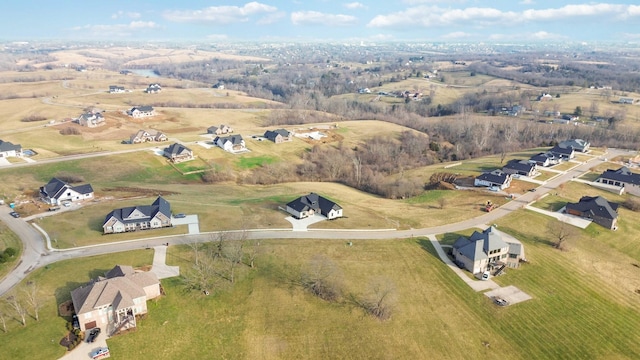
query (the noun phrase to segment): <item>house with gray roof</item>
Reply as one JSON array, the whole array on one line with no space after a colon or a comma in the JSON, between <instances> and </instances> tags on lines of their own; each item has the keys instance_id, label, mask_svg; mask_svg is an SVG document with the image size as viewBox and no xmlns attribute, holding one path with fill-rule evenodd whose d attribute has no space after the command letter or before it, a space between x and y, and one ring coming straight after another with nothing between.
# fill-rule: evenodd
<instances>
[{"instance_id":1,"label":"house with gray roof","mask_svg":"<svg viewBox=\"0 0 640 360\"><path fill-rule=\"evenodd\" d=\"M530 177L534 175L537 168L537 164L530 162L526 160L521 160L515 159L507 162L507 163L502 169L503 172L507 174L515 174Z\"/></svg>"},{"instance_id":2,"label":"house with gray roof","mask_svg":"<svg viewBox=\"0 0 640 360\"><path fill-rule=\"evenodd\" d=\"M238 152L247 150L246 147L245 142L241 135L231 135L224 137L218 136L213 140L213 144L219 147L228 152Z\"/></svg>"},{"instance_id":3,"label":"house with gray roof","mask_svg":"<svg viewBox=\"0 0 640 360\"><path fill-rule=\"evenodd\" d=\"M212 126L207 129L207 133L210 134L217 135L221 135L231 133L233 132L233 130L230 126L223 124L222 123L219 127L215 126Z\"/></svg>"},{"instance_id":4,"label":"house with gray roof","mask_svg":"<svg viewBox=\"0 0 640 360\"><path fill-rule=\"evenodd\" d=\"M105 218L103 225L103 233L106 234L127 232L141 230L154 229L172 226L171 219L171 208L169 202L160 196L150 205L141 205L116 209L110 212Z\"/></svg>"},{"instance_id":5,"label":"house with gray roof","mask_svg":"<svg viewBox=\"0 0 640 360\"><path fill-rule=\"evenodd\" d=\"M590 144L588 141L581 139L571 139L560 142L558 145L560 148L564 148L566 149L572 147L575 151L580 152L584 152L584 153L588 152L589 148L590 148Z\"/></svg>"},{"instance_id":6,"label":"house with gray roof","mask_svg":"<svg viewBox=\"0 0 640 360\"><path fill-rule=\"evenodd\" d=\"M294 217L300 219L312 216L318 214L325 216L328 219L335 219L343 216L343 211L342 207L332 201L313 192L311 193L300 197L286 204L286 211Z\"/></svg>"},{"instance_id":7,"label":"house with gray roof","mask_svg":"<svg viewBox=\"0 0 640 360\"><path fill-rule=\"evenodd\" d=\"M529 162L534 163L538 166L546 167L549 166L554 165L559 163L559 159L553 154L549 152L542 152L532 156L529 160Z\"/></svg>"},{"instance_id":8,"label":"house with gray roof","mask_svg":"<svg viewBox=\"0 0 640 360\"><path fill-rule=\"evenodd\" d=\"M512 175L506 173L501 170L497 169L490 172L484 173L478 176L474 180L474 186L478 186L495 187L503 190L509 187L512 179Z\"/></svg>"},{"instance_id":9,"label":"house with gray roof","mask_svg":"<svg viewBox=\"0 0 640 360\"><path fill-rule=\"evenodd\" d=\"M0 140L0 158L5 157L18 157L22 156L22 148L20 144L14 144L10 142L6 141Z\"/></svg>"},{"instance_id":10,"label":"house with gray roof","mask_svg":"<svg viewBox=\"0 0 640 360\"><path fill-rule=\"evenodd\" d=\"M146 93L158 93L162 91L162 88L160 84L158 83L153 83L149 85L145 90Z\"/></svg>"},{"instance_id":11,"label":"house with gray roof","mask_svg":"<svg viewBox=\"0 0 640 360\"><path fill-rule=\"evenodd\" d=\"M91 112L86 112L82 114L75 120L79 125L89 127L91 128L100 126L105 125L105 121L104 117L102 113L98 111L94 112L90 111Z\"/></svg>"},{"instance_id":12,"label":"house with gray roof","mask_svg":"<svg viewBox=\"0 0 640 360\"><path fill-rule=\"evenodd\" d=\"M156 114L155 109L151 106L135 106L137 107L133 107L127 111L127 115L128 115L135 118L139 118L155 116Z\"/></svg>"},{"instance_id":13,"label":"house with gray roof","mask_svg":"<svg viewBox=\"0 0 640 360\"><path fill-rule=\"evenodd\" d=\"M264 134L264 138L265 138L277 144L287 141L291 141L292 139L292 133L285 129L277 129L275 130L267 130Z\"/></svg>"},{"instance_id":14,"label":"house with gray roof","mask_svg":"<svg viewBox=\"0 0 640 360\"><path fill-rule=\"evenodd\" d=\"M628 168L624 166L616 170L608 169L601 174L595 181L601 183L605 184L612 185L628 189L631 188L636 188L640 186L640 174L634 173Z\"/></svg>"},{"instance_id":15,"label":"house with gray roof","mask_svg":"<svg viewBox=\"0 0 640 360\"><path fill-rule=\"evenodd\" d=\"M176 163L192 160L195 158L192 150L183 145L178 143L175 143L163 149L163 155L168 158L171 162Z\"/></svg>"},{"instance_id":16,"label":"house with gray roof","mask_svg":"<svg viewBox=\"0 0 640 360\"><path fill-rule=\"evenodd\" d=\"M551 153L559 159L563 160L562 159L566 160L573 159L575 156L575 152L574 148L570 147L566 148L561 147L557 145L548 151Z\"/></svg>"},{"instance_id":17,"label":"house with gray roof","mask_svg":"<svg viewBox=\"0 0 640 360\"><path fill-rule=\"evenodd\" d=\"M64 202L70 201L71 202L76 202L94 198L94 190L90 184L76 185L74 186L54 177L45 185L40 188L40 196L42 200L48 204L55 205L59 205Z\"/></svg>"},{"instance_id":18,"label":"house with gray roof","mask_svg":"<svg viewBox=\"0 0 640 360\"><path fill-rule=\"evenodd\" d=\"M136 327L136 317L147 313L147 301L161 296L160 283L156 275L152 272L135 271L131 266L117 265L103 276L99 277L84 285L71 291L71 296L74 309L79 321L80 330L85 331L97 327L106 331L109 336L124 330Z\"/></svg>"},{"instance_id":19,"label":"house with gray roof","mask_svg":"<svg viewBox=\"0 0 640 360\"><path fill-rule=\"evenodd\" d=\"M111 94L120 93L124 93L125 91L125 87L123 86L114 85L110 85L109 88L109 93Z\"/></svg>"},{"instance_id":20,"label":"house with gray roof","mask_svg":"<svg viewBox=\"0 0 640 360\"><path fill-rule=\"evenodd\" d=\"M600 196L595 197L583 196L578 203L567 203L565 210L568 214L574 215L591 219L597 224L609 229L617 229L618 210L619 204L611 202Z\"/></svg>"},{"instance_id":21,"label":"house with gray roof","mask_svg":"<svg viewBox=\"0 0 640 360\"><path fill-rule=\"evenodd\" d=\"M524 258L524 250L522 244L516 241L510 242L505 241L500 233L494 227L490 227L481 232L475 231L469 238L462 236L456 240L452 247L452 253L454 260L464 268L474 274L482 273L496 267L504 266L514 268L519 267L520 260Z\"/></svg>"}]
</instances>

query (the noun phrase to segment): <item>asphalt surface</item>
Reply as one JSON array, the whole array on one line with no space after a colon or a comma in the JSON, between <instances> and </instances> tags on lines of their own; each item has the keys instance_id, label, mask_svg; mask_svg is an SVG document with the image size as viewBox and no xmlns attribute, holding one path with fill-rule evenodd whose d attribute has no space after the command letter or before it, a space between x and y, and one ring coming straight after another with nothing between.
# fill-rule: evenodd
<instances>
[{"instance_id":1,"label":"asphalt surface","mask_svg":"<svg viewBox=\"0 0 640 360\"><path fill-rule=\"evenodd\" d=\"M500 218L507 215L513 211L523 208L529 203L535 200L538 196L553 190L561 184L578 177L591 168L604 162L604 156L590 158L588 162L580 164L538 187L536 192L528 192L492 211L478 217L455 223L421 229L399 230L323 230L293 231L289 229L264 229L229 231L225 233L240 235L244 233L248 239L269 239L273 238L294 239L333 239L356 240L370 240L406 238L453 232L484 225L490 225ZM58 261L83 257L141 249L147 249L164 244L172 245L189 243L195 240L202 241L210 241L211 233L207 234L167 236L114 243L109 243L65 250L47 249L43 236L21 218L15 219L9 215L10 209L4 205L0 209L0 220L8 225L22 240L24 249L20 262L0 283L0 297L22 281L31 271ZM606 157L611 158L623 154L629 154L628 150L609 149Z\"/></svg>"}]
</instances>

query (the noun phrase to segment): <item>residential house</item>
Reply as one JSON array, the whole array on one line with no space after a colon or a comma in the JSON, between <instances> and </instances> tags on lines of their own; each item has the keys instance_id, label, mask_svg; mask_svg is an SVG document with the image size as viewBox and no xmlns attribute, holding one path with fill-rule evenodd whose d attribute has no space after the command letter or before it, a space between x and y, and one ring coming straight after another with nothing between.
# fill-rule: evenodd
<instances>
[{"instance_id":1,"label":"residential house","mask_svg":"<svg viewBox=\"0 0 640 360\"><path fill-rule=\"evenodd\" d=\"M103 114L100 112L86 112L79 116L75 121L82 126L90 127L91 128L100 126L105 125L105 120Z\"/></svg>"},{"instance_id":2,"label":"residential house","mask_svg":"<svg viewBox=\"0 0 640 360\"><path fill-rule=\"evenodd\" d=\"M155 116L156 114L155 109L151 106L136 106L138 107L133 107L129 110L127 111L127 115L131 116L135 118L139 118Z\"/></svg>"},{"instance_id":3,"label":"residential house","mask_svg":"<svg viewBox=\"0 0 640 360\"><path fill-rule=\"evenodd\" d=\"M474 186L480 186L495 187L503 190L509 187L512 179L512 175L506 173L498 169L497 169L490 172L484 173L478 176L474 180Z\"/></svg>"},{"instance_id":4,"label":"residential house","mask_svg":"<svg viewBox=\"0 0 640 360\"><path fill-rule=\"evenodd\" d=\"M503 172L509 174L516 174L530 177L534 175L537 168L537 164L530 162L526 160L521 160L515 159L507 162L507 163L502 169Z\"/></svg>"},{"instance_id":5,"label":"residential house","mask_svg":"<svg viewBox=\"0 0 640 360\"><path fill-rule=\"evenodd\" d=\"M103 233L106 234L127 232L140 230L153 229L172 226L171 221L171 212L170 203L160 196L151 205L127 207L113 210L107 215L103 224Z\"/></svg>"},{"instance_id":6,"label":"residential house","mask_svg":"<svg viewBox=\"0 0 640 360\"><path fill-rule=\"evenodd\" d=\"M78 185L74 186L54 177L45 185L40 188L40 197L45 202L52 205L57 205L68 201L73 202L86 200L94 198L94 192L92 186L89 184Z\"/></svg>"},{"instance_id":7,"label":"residential house","mask_svg":"<svg viewBox=\"0 0 640 360\"><path fill-rule=\"evenodd\" d=\"M286 204L286 211L297 219L300 219L319 214L324 216L328 219L335 219L343 216L343 209L336 203L312 192L312 193L300 197Z\"/></svg>"},{"instance_id":8,"label":"residential house","mask_svg":"<svg viewBox=\"0 0 640 360\"><path fill-rule=\"evenodd\" d=\"M269 130L264 133L264 138L265 138L276 143L277 144L287 141L291 141L292 139L292 133L287 130L283 129L277 129L273 131Z\"/></svg>"},{"instance_id":9,"label":"residential house","mask_svg":"<svg viewBox=\"0 0 640 360\"><path fill-rule=\"evenodd\" d=\"M136 327L136 317L147 313L147 301L159 297L161 293L161 285L156 274L152 272L146 272L134 271L131 266L121 265L116 265L113 269L107 272L104 277L99 277L86 284L71 291L71 297L75 312L78 318L81 332L94 328L101 328L110 336L120 331Z\"/></svg>"},{"instance_id":10,"label":"residential house","mask_svg":"<svg viewBox=\"0 0 640 360\"><path fill-rule=\"evenodd\" d=\"M109 93L113 94L116 93L123 93L125 92L125 88L123 86L111 85L109 87Z\"/></svg>"},{"instance_id":11,"label":"residential house","mask_svg":"<svg viewBox=\"0 0 640 360\"><path fill-rule=\"evenodd\" d=\"M0 158L13 157L21 157L22 155L22 148L20 144L14 144L10 142L6 141L0 140Z\"/></svg>"},{"instance_id":12,"label":"residential house","mask_svg":"<svg viewBox=\"0 0 640 360\"><path fill-rule=\"evenodd\" d=\"M577 121L579 120L579 116L578 116L571 114L564 114L563 116L562 114L562 119L567 121L570 122Z\"/></svg>"},{"instance_id":13,"label":"residential house","mask_svg":"<svg viewBox=\"0 0 640 360\"><path fill-rule=\"evenodd\" d=\"M549 166L554 165L559 163L559 159L553 154L549 152L543 153L545 152L534 155L535 156L530 157L529 162L534 163L538 166L546 167Z\"/></svg>"},{"instance_id":14,"label":"residential house","mask_svg":"<svg viewBox=\"0 0 640 360\"><path fill-rule=\"evenodd\" d=\"M592 219L594 223L598 224L606 228L615 230L617 227L618 211L619 204L607 201L606 199L600 196L595 197L583 196L578 203L567 203L565 213Z\"/></svg>"},{"instance_id":15,"label":"residential house","mask_svg":"<svg viewBox=\"0 0 640 360\"><path fill-rule=\"evenodd\" d=\"M573 159L575 156L575 151L572 147L564 148L561 147L557 145L548 151L552 154L561 160L566 160Z\"/></svg>"},{"instance_id":16,"label":"residential house","mask_svg":"<svg viewBox=\"0 0 640 360\"><path fill-rule=\"evenodd\" d=\"M476 231L468 238L462 236L456 240L452 247L452 254L456 262L470 272L474 274L483 273L494 268L501 268L508 267L515 268L519 267L520 260L524 258L524 249L521 243L514 242L508 243L494 227L490 227L481 232Z\"/></svg>"},{"instance_id":17,"label":"residential house","mask_svg":"<svg viewBox=\"0 0 640 360\"><path fill-rule=\"evenodd\" d=\"M624 104L633 104L634 102L634 98L622 97L619 99L619 103Z\"/></svg>"},{"instance_id":18,"label":"residential house","mask_svg":"<svg viewBox=\"0 0 640 360\"><path fill-rule=\"evenodd\" d=\"M588 152L590 145L590 143L582 139L571 139L560 142L558 146L565 149L572 147L575 151L584 153Z\"/></svg>"},{"instance_id":19,"label":"residential house","mask_svg":"<svg viewBox=\"0 0 640 360\"><path fill-rule=\"evenodd\" d=\"M595 181L600 183L622 187L628 188L631 187L636 187L640 186L640 174L634 173L627 167L622 167L616 170L608 169L601 174Z\"/></svg>"},{"instance_id":20,"label":"residential house","mask_svg":"<svg viewBox=\"0 0 640 360\"><path fill-rule=\"evenodd\" d=\"M192 160L194 159L193 151L183 145L178 143L174 143L168 147L163 150L163 155L168 158L171 162L176 163Z\"/></svg>"},{"instance_id":21,"label":"residential house","mask_svg":"<svg viewBox=\"0 0 640 360\"><path fill-rule=\"evenodd\" d=\"M130 143L132 144L148 142L160 142L167 141L168 137L162 132L153 130L153 131L140 130L134 134L130 138Z\"/></svg>"},{"instance_id":22,"label":"residential house","mask_svg":"<svg viewBox=\"0 0 640 360\"><path fill-rule=\"evenodd\" d=\"M151 83L145 90L146 93L158 93L162 91L162 88L160 84L156 83Z\"/></svg>"},{"instance_id":23,"label":"residential house","mask_svg":"<svg viewBox=\"0 0 640 360\"><path fill-rule=\"evenodd\" d=\"M241 135L232 135L224 137L217 136L213 141L214 144L219 147L228 152L237 152L246 150L246 146L244 141Z\"/></svg>"},{"instance_id":24,"label":"residential house","mask_svg":"<svg viewBox=\"0 0 640 360\"><path fill-rule=\"evenodd\" d=\"M207 133L210 134L217 135L221 135L230 133L234 132L232 128L226 125L223 124L219 126L221 127L212 126L207 129Z\"/></svg>"},{"instance_id":25,"label":"residential house","mask_svg":"<svg viewBox=\"0 0 640 360\"><path fill-rule=\"evenodd\" d=\"M538 101L545 102L553 100L553 96L547 93L544 93L538 97Z\"/></svg>"},{"instance_id":26,"label":"residential house","mask_svg":"<svg viewBox=\"0 0 640 360\"><path fill-rule=\"evenodd\" d=\"M217 82L217 83L213 85L213 88L221 90L225 89L225 85L224 82L220 81Z\"/></svg>"}]
</instances>

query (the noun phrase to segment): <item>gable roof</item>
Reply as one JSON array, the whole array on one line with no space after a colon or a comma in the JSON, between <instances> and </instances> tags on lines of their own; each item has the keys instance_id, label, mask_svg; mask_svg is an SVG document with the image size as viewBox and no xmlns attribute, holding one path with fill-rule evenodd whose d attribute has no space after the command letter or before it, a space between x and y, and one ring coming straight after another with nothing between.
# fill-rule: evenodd
<instances>
[{"instance_id":1,"label":"gable roof","mask_svg":"<svg viewBox=\"0 0 640 360\"><path fill-rule=\"evenodd\" d=\"M492 227L490 227L481 232L475 231L469 238L461 237L454 243L453 248L457 249L461 254L475 262L479 260L487 259L490 251L497 250L508 247L510 246L503 240L501 235Z\"/></svg>"},{"instance_id":2,"label":"gable roof","mask_svg":"<svg viewBox=\"0 0 640 360\"><path fill-rule=\"evenodd\" d=\"M616 170L608 169L601 174L599 178L601 178L613 180L631 184L636 185L640 185L640 174L634 173L628 168L624 166Z\"/></svg>"},{"instance_id":3,"label":"gable roof","mask_svg":"<svg viewBox=\"0 0 640 360\"><path fill-rule=\"evenodd\" d=\"M555 155L553 153L547 152L541 152L531 157L530 160L532 160L537 162L541 162L545 163L548 158L550 160L555 159Z\"/></svg>"},{"instance_id":4,"label":"gable roof","mask_svg":"<svg viewBox=\"0 0 640 360\"><path fill-rule=\"evenodd\" d=\"M515 159L507 162L507 163L503 168L511 169L519 171L523 171L528 173L532 171L535 167L536 165L529 162L525 160L521 160Z\"/></svg>"},{"instance_id":5,"label":"gable roof","mask_svg":"<svg viewBox=\"0 0 640 360\"><path fill-rule=\"evenodd\" d=\"M0 140L0 152L11 151L15 150L16 151L20 151L21 149L21 145L19 144L15 144L15 145L10 142L6 141Z\"/></svg>"},{"instance_id":6,"label":"gable roof","mask_svg":"<svg viewBox=\"0 0 640 360\"><path fill-rule=\"evenodd\" d=\"M334 202L323 197L317 194L312 192L312 193L300 197L288 203L287 202L287 206L293 209L298 212L308 211L308 210L312 209L317 212L319 209L322 214L328 214L332 210L338 210L342 209L339 205Z\"/></svg>"},{"instance_id":7,"label":"gable roof","mask_svg":"<svg viewBox=\"0 0 640 360\"><path fill-rule=\"evenodd\" d=\"M159 196L152 205L142 205L115 209L106 216L104 223L110 220L112 217L125 224L130 223L138 223L142 219L150 219L155 217L159 212L167 217L171 217L170 203L160 196ZM130 218L132 214L140 214L141 216L134 218Z\"/></svg>"},{"instance_id":8,"label":"gable roof","mask_svg":"<svg viewBox=\"0 0 640 360\"><path fill-rule=\"evenodd\" d=\"M572 147L563 148L558 145L557 145L548 151L555 154L564 155L571 155L573 152L574 154L574 148Z\"/></svg>"},{"instance_id":9,"label":"gable roof","mask_svg":"<svg viewBox=\"0 0 640 360\"><path fill-rule=\"evenodd\" d=\"M497 169L490 172L484 173L476 177L476 179L489 182L496 184L504 184L508 182L509 176L509 175L500 170Z\"/></svg>"},{"instance_id":10,"label":"gable roof","mask_svg":"<svg viewBox=\"0 0 640 360\"><path fill-rule=\"evenodd\" d=\"M268 130L264 133L264 137L268 139L268 140L275 141L276 137L279 135L283 137L289 137L291 133L288 130L284 129L278 129L274 130Z\"/></svg>"},{"instance_id":11,"label":"gable roof","mask_svg":"<svg viewBox=\"0 0 640 360\"><path fill-rule=\"evenodd\" d=\"M609 219L616 219L618 215L617 211L619 204L611 202L600 196L595 197L583 196L578 203L567 203L566 208L568 210L575 210L586 214L590 214L594 217L599 217Z\"/></svg>"},{"instance_id":12,"label":"gable roof","mask_svg":"<svg viewBox=\"0 0 640 360\"><path fill-rule=\"evenodd\" d=\"M85 184L76 186L72 186L69 184L59 179L54 177L45 185L40 188L40 192L47 197L57 199L62 196L67 189L69 189L81 194L88 194L93 192L93 187L89 184Z\"/></svg>"},{"instance_id":13,"label":"gable roof","mask_svg":"<svg viewBox=\"0 0 640 360\"><path fill-rule=\"evenodd\" d=\"M169 154L171 156L176 156L181 154L185 152L191 153L193 151L192 150L179 143L174 143L163 150L165 154Z\"/></svg>"},{"instance_id":14,"label":"gable roof","mask_svg":"<svg viewBox=\"0 0 640 360\"><path fill-rule=\"evenodd\" d=\"M214 143L215 142L221 141L223 144L227 142L231 142L232 145L240 144L244 141L241 135L237 134L238 135L230 135L225 137L221 137L219 136L214 139Z\"/></svg>"},{"instance_id":15,"label":"gable roof","mask_svg":"<svg viewBox=\"0 0 640 360\"><path fill-rule=\"evenodd\" d=\"M567 148L572 147L575 149L584 149L584 148L589 146L591 144L590 143L582 139L568 139L570 140L566 140L559 143L558 146L562 148Z\"/></svg>"},{"instance_id":16,"label":"gable roof","mask_svg":"<svg viewBox=\"0 0 640 360\"><path fill-rule=\"evenodd\" d=\"M160 283L155 273L147 272L135 273L131 267L118 265L107 273L107 278L99 279L88 284L75 289L71 293L72 301L77 314L85 313L104 306L112 305L115 310L126 308L134 305L133 299L147 296L144 287ZM123 273L122 269L127 269ZM109 274L114 275L109 278Z\"/></svg>"}]
</instances>

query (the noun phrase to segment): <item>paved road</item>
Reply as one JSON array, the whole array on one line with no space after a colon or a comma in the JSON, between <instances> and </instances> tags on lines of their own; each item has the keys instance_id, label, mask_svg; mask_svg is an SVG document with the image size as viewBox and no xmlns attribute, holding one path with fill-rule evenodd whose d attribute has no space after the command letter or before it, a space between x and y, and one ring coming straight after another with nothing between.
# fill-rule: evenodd
<instances>
[{"instance_id":1,"label":"paved road","mask_svg":"<svg viewBox=\"0 0 640 360\"><path fill-rule=\"evenodd\" d=\"M592 167L603 163L602 157L593 157L588 162L580 164L561 175L554 178L538 188L536 192L529 192L488 213L482 215L478 217L455 223L421 229L401 230L310 230L305 232L288 229L249 230L245 232L248 239L270 239L274 238L295 239L325 239L366 240L406 238L460 231L482 225L491 225L498 219L516 210L523 208L539 196L556 188L561 184L571 180L581 175ZM162 237L96 245L65 250L47 250L43 236L22 219L15 219L9 216L10 209L5 206L0 208L0 219L21 238L24 244L24 251L21 261L15 269L0 282L0 296L4 294L26 277L28 273L36 269L61 260L141 249L149 249L167 243L171 245L191 243L195 240L208 242L211 238L211 234L183 235ZM611 158L623 154L629 154L626 150L609 149L607 156ZM242 234L244 231L229 231L228 234Z\"/></svg>"}]
</instances>

